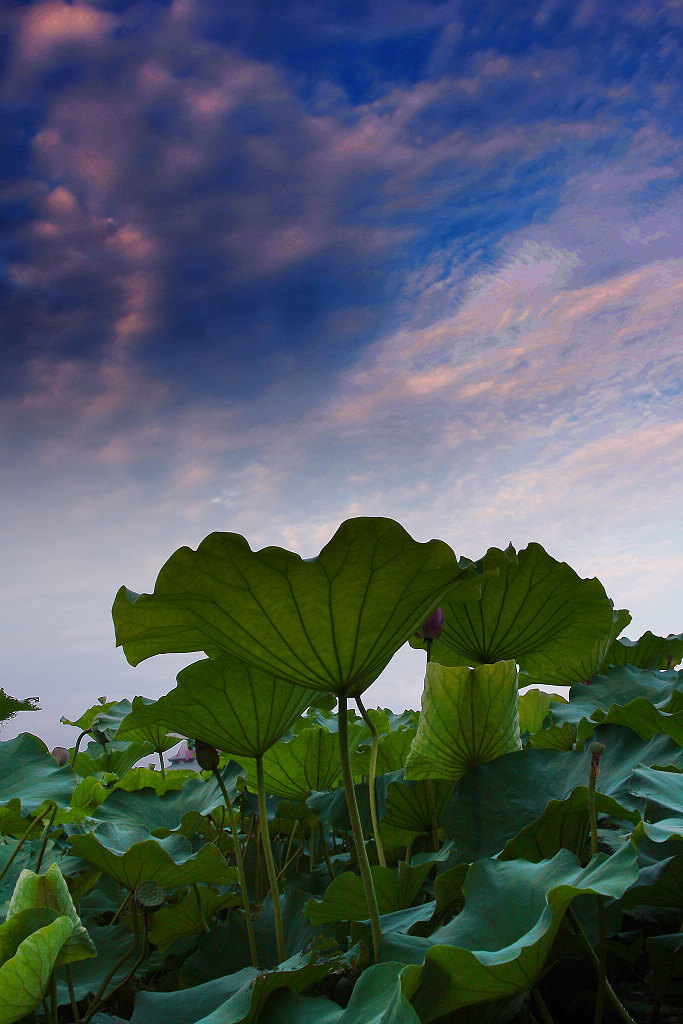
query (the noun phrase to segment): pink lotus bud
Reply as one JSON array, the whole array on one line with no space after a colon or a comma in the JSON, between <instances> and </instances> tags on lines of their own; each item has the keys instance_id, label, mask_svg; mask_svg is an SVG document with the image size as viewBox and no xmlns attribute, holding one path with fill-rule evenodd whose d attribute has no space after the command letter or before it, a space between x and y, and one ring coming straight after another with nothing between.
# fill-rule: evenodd
<instances>
[{"instance_id":1,"label":"pink lotus bud","mask_svg":"<svg viewBox=\"0 0 683 1024\"><path fill-rule=\"evenodd\" d=\"M444 615L441 608L437 607L435 610L416 632L414 636L427 640L437 639L441 634L444 623Z\"/></svg>"},{"instance_id":2,"label":"pink lotus bud","mask_svg":"<svg viewBox=\"0 0 683 1024\"><path fill-rule=\"evenodd\" d=\"M60 766L67 764L69 757L68 750L62 746L57 746L50 752Z\"/></svg>"}]
</instances>

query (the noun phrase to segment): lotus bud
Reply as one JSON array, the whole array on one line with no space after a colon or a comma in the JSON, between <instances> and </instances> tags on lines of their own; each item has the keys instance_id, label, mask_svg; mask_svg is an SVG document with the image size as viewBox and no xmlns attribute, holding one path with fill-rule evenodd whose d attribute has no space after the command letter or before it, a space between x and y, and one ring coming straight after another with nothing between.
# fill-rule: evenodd
<instances>
[{"instance_id":1,"label":"lotus bud","mask_svg":"<svg viewBox=\"0 0 683 1024\"><path fill-rule=\"evenodd\" d=\"M202 770L209 771L213 771L217 770L219 763L219 754L216 748L209 744L201 740L197 739L195 742L195 754L197 762Z\"/></svg>"},{"instance_id":2,"label":"lotus bud","mask_svg":"<svg viewBox=\"0 0 683 1024\"><path fill-rule=\"evenodd\" d=\"M67 764L69 757L68 750L62 746L56 746L51 752L52 757L55 759L60 766Z\"/></svg>"},{"instance_id":3,"label":"lotus bud","mask_svg":"<svg viewBox=\"0 0 683 1024\"><path fill-rule=\"evenodd\" d=\"M444 623L444 615L441 608L437 607L433 613L429 617L415 633L416 637L426 640L432 640L440 637Z\"/></svg>"}]
</instances>

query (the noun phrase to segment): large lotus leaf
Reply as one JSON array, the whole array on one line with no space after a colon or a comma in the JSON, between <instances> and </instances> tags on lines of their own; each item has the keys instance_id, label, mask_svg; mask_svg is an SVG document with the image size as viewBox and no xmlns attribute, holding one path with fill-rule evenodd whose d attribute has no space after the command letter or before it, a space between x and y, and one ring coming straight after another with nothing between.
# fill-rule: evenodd
<instances>
[{"instance_id":1,"label":"large lotus leaf","mask_svg":"<svg viewBox=\"0 0 683 1024\"><path fill-rule=\"evenodd\" d=\"M654 670L671 669L678 664L683 656L683 634L670 634L666 637L660 637L647 630L636 642L623 638L614 641L608 649L602 671L610 666L616 667L628 664L635 667Z\"/></svg>"},{"instance_id":2,"label":"large lotus leaf","mask_svg":"<svg viewBox=\"0 0 683 1024\"><path fill-rule=\"evenodd\" d=\"M121 776L137 762L142 758L154 753L154 747L148 742L132 742L116 739L103 745L96 741L89 743L85 751L80 751L73 762L73 770L82 777L89 777L104 773Z\"/></svg>"},{"instance_id":3,"label":"large lotus leaf","mask_svg":"<svg viewBox=\"0 0 683 1024\"><path fill-rule=\"evenodd\" d=\"M624 908L647 906L676 907L683 910L683 854L680 854L641 868L638 880L625 894L622 901Z\"/></svg>"},{"instance_id":4,"label":"large lotus leaf","mask_svg":"<svg viewBox=\"0 0 683 1024\"><path fill-rule=\"evenodd\" d=\"M17 881L8 909L7 919L30 908L45 908L69 919L72 925L71 933L59 952L56 965L70 964L96 955L96 949L86 930L82 925L63 876L57 864L53 862L44 874L40 875L30 870L23 870Z\"/></svg>"},{"instance_id":5,"label":"large lotus leaf","mask_svg":"<svg viewBox=\"0 0 683 1024\"><path fill-rule=\"evenodd\" d=\"M314 925L337 921L363 921L368 919L369 914L361 877L353 872L345 872L334 879L327 888L322 900L310 899L305 912ZM432 860L413 867L401 862L397 868L373 866L371 870L380 915L411 907L433 865Z\"/></svg>"},{"instance_id":6,"label":"large lotus leaf","mask_svg":"<svg viewBox=\"0 0 683 1024\"><path fill-rule=\"evenodd\" d=\"M0 806L5 806L15 814L26 815L34 813L50 801L62 809L69 806L71 796L78 783L78 778L68 766L60 767L50 753L42 740L28 733L24 733L12 740L0 743Z\"/></svg>"},{"instance_id":7,"label":"large lotus leaf","mask_svg":"<svg viewBox=\"0 0 683 1024\"><path fill-rule=\"evenodd\" d=\"M119 734L125 736L128 730L137 730L144 724L155 723L189 737L196 737L234 756L255 757L264 753L286 732L292 722L310 702L314 692L277 678L230 655L222 655L214 659L204 659L189 666L178 674L176 688L153 704L139 707L129 715Z\"/></svg>"},{"instance_id":8,"label":"large lotus leaf","mask_svg":"<svg viewBox=\"0 0 683 1024\"><path fill-rule=\"evenodd\" d=\"M566 703L566 698L562 695L546 692L533 688L519 695L519 724L520 734L528 733L532 737L543 728L543 724L548 715L551 702Z\"/></svg>"},{"instance_id":9,"label":"large lotus leaf","mask_svg":"<svg viewBox=\"0 0 683 1024\"><path fill-rule=\"evenodd\" d=\"M404 769L417 729L413 726L389 732L381 737L378 746L376 770L376 774L385 774ZM353 772L356 777L369 775L371 750L369 745L365 744L355 751L351 758Z\"/></svg>"},{"instance_id":10,"label":"large lotus leaf","mask_svg":"<svg viewBox=\"0 0 683 1024\"><path fill-rule=\"evenodd\" d=\"M114 790L92 814L95 820L128 826L142 826L151 834L161 838L178 829L189 838L199 825L201 818L224 805L223 794L214 777L204 780L193 773L193 777L186 782L180 790L170 790L162 796L158 796L155 790L150 788L129 792L123 789ZM221 772L222 779L233 801L237 795L237 779L244 774L242 769L232 761Z\"/></svg>"},{"instance_id":11,"label":"large lotus leaf","mask_svg":"<svg viewBox=\"0 0 683 1024\"><path fill-rule=\"evenodd\" d=\"M566 722L561 725L550 724L547 728L543 728L530 737L530 745L536 749L547 749L568 751L575 748L577 728L573 723Z\"/></svg>"},{"instance_id":12,"label":"large lotus leaf","mask_svg":"<svg viewBox=\"0 0 683 1024\"><path fill-rule=\"evenodd\" d=\"M646 800L645 819L642 826L646 835L655 842L662 842L672 837L683 839L683 772L659 770L640 766L634 770L629 788L633 796Z\"/></svg>"},{"instance_id":13,"label":"large lotus leaf","mask_svg":"<svg viewBox=\"0 0 683 1024\"><path fill-rule=\"evenodd\" d=\"M587 892L618 899L638 876L636 848L627 844L610 857L599 853L584 869L572 854L563 849L550 860L535 865L523 860L509 861L483 860L471 865L464 883L465 905L461 913L426 939L393 933L386 936L383 951L385 956L419 963L424 956L424 966L407 966L402 975L403 991L411 1000L423 1024L461 1007L529 991L539 980L566 909L574 898Z\"/></svg>"},{"instance_id":14,"label":"large lotus leaf","mask_svg":"<svg viewBox=\"0 0 683 1024\"><path fill-rule=\"evenodd\" d=\"M391 780L386 791L386 812L377 811L382 819L382 825L416 834L429 833L434 817L440 821L444 806L453 789L452 780L434 779L413 781L405 780L399 777ZM391 775L386 775L382 779L392 779Z\"/></svg>"},{"instance_id":15,"label":"large lotus leaf","mask_svg":"<svg viewBox=\"0 0 683 1024\"><path fill-rule=\"evenodd\" d=\"M460 601L456 592L441 602L445 620L442 635L432 644L431 655L433 660L446 665L476 665L514 660L529 677L529 682L568 685L582 679L590 679L598 670L616 628L612 605L598 579L581 579L566 563L555 561L540 544L533 543L518 553L510 546L504 553L493 548L483 560L485 569L494 566L500 571L483 579L481 600ZM411 646L424 646L422 641L411 641ZM618 625L623 629L624 617L619 616Z\"/></svg>"},{"instance_id":16,"label":"large lotus leaf","mask_svg":"<svg viewBox=\"0 0 683 1024\"><path fill-rule=\"evenodd\" d=\"M552 858L561 848L568 849L577 856L582 863L586 861L590 853L590 825L588 809L588 786L579 786L564 800L550 800L540 817L522 829L513 839L509 840L499 855L499 860L524 859L534 862ZM596 810L600 814L610 815L614 818L629 821L635 825L640 819L638 812L626 808L604 793L597 791L595 795Z\"/></svg>"},{"instance_id":17,"label":"large lotus leaf","mask_svg":"<svg viewBox=\"0 0 683 1024\"><path fill-rule=\"evenodd\" d=\"M127 772L115 785L112 789L133 792L149 788L154 790L160 798L167 793L181 789L186 782L197 777L197 771L192 769L175 769L165 772L164 776L153 767L138 766Z\"/></svg>"},{"instance_id":18,"label":"large lotus leaf","mask_svg":"<svg viewBox=\"0 0 683 1024\"><path fill-rule=\"evenodd\" d=\"M321 791L335 788L339 783L341 772L338 735L319 727L306 729L286 742L281 740L269 749L263 756L264 785L267 792L276 796L294 801L306 799L311 791ZM256 762L249 758L238 758L247 772L247 779L250 790L256 791Z\"/></svg>"},{"instance_id":19,"label":"large lotus leaf","mask_svg":"<svg viewBox=\"0 0 683 1024\"><path fill-rule=\"evenodd\" d=\"M462 777L470 767L486 763L519 748L520 744L516 666L512 660L471 669L466 667L445 667L433 662L428 663L419 724L405 768L405 780L448 779L453 782Z\"/></svg>"},{"instance_id":20,"label":"large lotus leaf","mask_svg":"<svg viewBox=\"0 0 683 1024\"><path fill-rule=\"evenodd\" d=\"M127 829L106 823L87 835L73 835L69 841L75 854L87 862L100 868L126 889L133 890L145 881L153 881L169 890L199 882L232 882L236 876L236 869L229 867L221 853L212 845L203 846L195 855L189 841L176 835L164 840L148 839L146 829L138 827Z\"/></svg>"},{"instance_id":21,"label":"large lotus leaf","mask_svg":"<svg viewBox=\"0 0 683 1024\"><path fill-rule=\"evenodd\" d=\"M646 950L652 969L646 979L647 983L660 999L670 999L675 998L676 992L680 996L683 992L683 935L680 931L671 934L652 936L646 940Z\"/></svg>"},{"instance_id":22,"label":"large lotus leaf","mask_svg":"<svg viewBox=\"0 0 683 1024\"><path fill-rule=\"evenodd\" d=\"M220 893L203 885L189 892L177 903L171 906L165 906L155 913L149 936L150 941L162 951L179 938L202 934L206 923L219 911L240 902L240 898L235 894Z\"/></svg>"},{"instance_id":23,"label":"large lotus leaf","mask_svg":"<svg viewBox=\"0 0 683 1024\"><path fill-rule=\"evenodd\" d=\"M0 1024L12 1024L33 1011L44 997L53 970L62 949L72 933L73 923L67 916L57 916L51 923L32 929L41 911L31 907L0 925L0 1020Z\"/></svg>"},{"instance_id":24,"label":"large lotus leaf","mask_svg":"<svg viewBox=\"0 0 683 1024\"><path fill-rule=\"evenodd\" d=\"M576 745L582 746L597 724L610 723L625 725L645 739L663 733L670 736L683 748L683 671L656 671L634 668L627 665L609 671L604 675L598 676L587 686L579 684L572 687L569 694L569 702L565 705L552 705L551 712L554 722L559 725L569 723L577 726Z\"/></svg>"},{"instance_id":25,"label":"large lotus leaf","mask_svg":"<svg viewBox=\"0 0 683 1024\"><path fill-rule=\"evenodd\" d=\"M579 786L587 786L589 779L590 754L586 751L537 750L529 748L504 756L489 764L473 768L460 780L452 798L445 806L441 819L447 834L454 839L458 860L470 862L482 857L495 855L526 826L530 825L542 816L551 800L565 800ZM633 770L637 764L663 764L683 757L683 753L669 737L659 735L645 742L630 730L617 726L600 726L594 736L606 745L597 782L598 790L612 798L629 811L645 811L645 799L630 794L629 786Z\"/></svg>"},{"instance_id":26,"label":"large lotus leaf","mask_svg":"<svg viewBox=\"0 0 683 1024\"><path fill-rule=\"evenodd\" d=\"M424 544L414 541L399 524L389 519L358 518L346 521L316 558L306 561L293 553L273 546L253 553L243 536L227 533L211 533L194 552L185 546L171 556L160 572L152 595L138 595L121 587L112 606L117 640L132 665L159 653L205 651L211 655L225 650L294 684L337 693L360 694L375 680L401 646L448 593L464 587L470 597L477 568L468 560L458 560L448 545L436 539Z\"/></svg>"},{"instance_id":27,"label":"large lotus leaf","mask_svg":"<svg viewBox=\"0 0 683 1024\"><path fill-rule=\"evenodd\" d=\"M304 991L326 976L334 962L298 953L273 970L259 973L251 968L183 991L169 992L140 992L137 998L131 1024L256 1024L262 1020L262 1013L272 994L282 987L294 992Z\"/></svg>"},{"instance_id":28,"label":"large lotus leaf","mask_svg":"<svg viewBox=\"0 0 683 1024\"><path fill-rule=\"evenodd\" d=\"M354 988L346 1009L326 997L309 997L295 994L288 990L280 990L270 999L258 1024L362 1024L419 1024L419 1018L401 990L400 975L404 965L396 962L375 964L363 971Z\"/></svg>"}]
</instances>

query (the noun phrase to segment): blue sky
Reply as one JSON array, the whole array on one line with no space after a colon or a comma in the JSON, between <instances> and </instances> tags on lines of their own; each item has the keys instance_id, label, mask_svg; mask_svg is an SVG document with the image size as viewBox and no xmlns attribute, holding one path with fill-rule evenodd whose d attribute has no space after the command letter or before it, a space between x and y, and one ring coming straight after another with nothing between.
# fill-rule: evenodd
<instances>
[{"instance_id":1,"label":"blue sky","mask_svg":"<svg viewBox=\"0 0 683 1024\"><path fill-rule=\"evenodd\" d=\"M11 722L2 737L30 727L52 742L71 738L57 718L76 715L99 696L159 695L171 688L182 660L158 659L132 670L114 647L109 607L119 584L147 591L171 551L218 528L244 533L254 548L275 542L313 556L348 516L366 514L395 517L419 539L441 536L461 554L477 557L489 546L538 541L584 576L599 576L615 603L633 611L631 634L683 630L680 492L683 402L680 6L673 0L541 0L535 3L402 2L227 4L213 0L6 3L3 13L0 150L0 446L3 592L0 685L17 696L40 695L43 712ZM371 702L418 706L423 663L402 652L368 695Z\"/></svg>"}]
</instances>

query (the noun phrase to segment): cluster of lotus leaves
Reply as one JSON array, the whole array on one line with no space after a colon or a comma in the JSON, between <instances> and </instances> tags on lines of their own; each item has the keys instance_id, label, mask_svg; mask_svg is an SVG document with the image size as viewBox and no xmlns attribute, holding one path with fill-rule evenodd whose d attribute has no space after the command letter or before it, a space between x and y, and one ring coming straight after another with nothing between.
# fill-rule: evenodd
<instances>
[{"instance_id":1,"label":"cluster of lotus leaves","mask_svg":"<svg viewBox=\"0 0 683 1024\"><path fill-rule=\"evenodd\" d=\"M161 653L199 653L203 656L178 674L176 687L158 700L106 701L69 722L92 741L62 768L29 733L0 745L0 904L7 912L0 929L0 1024L13 1024L39 1007L55 971L59 1007L125 980L131 936L123 906L145 882L161 886L166 897L149 926L155 961L143 962L131 1024L419 1024L453 1013L464 1022L511 1020L553 963L583 955L564 915L571 905L595 944L597 895L605 900L611 942L619 945L624 913L655 907L663 917L683 911L683 674L672 669L683 654L683 636L621 638L629 613L615 610L599 581L582 579L538 545L491 550L478 562L458 557L442 540L419 543L390 519L359 519L346 522L311 561L277 547L255 551L237 534L212 534L194 550L182 547L163 566L151 595L120 589L113 608L116 637L131 665ZM372 863L371 874L381 921L380 963L368 964L370 909L349 842L350 820L341 775L336 697L361 696L406 641L429 652L420 714L370 708L365 721L349 711L348 744L362 831L374 851L369 788L373 729L379 734L375 804L388 864ZM237 809L242 842L248 848L259 770L268 794L267 815L278 850L286 960L276 954L272 897L253 899L259 884L256 859L247 862L260 969L252 966L224 814L223 789ZM198 738L225 753L215 774L132 768L135 759L168 749L181 736ZM647 938L652 992L664 1000L683 941L676 929ZM596 796L603 850L592 858L589 841L587 741L604 743ZM167 954L182 964L173 991L145 991L145 970L160 970ZM444 610L444 632L429 645L413 634L438 605ZM331 979L358 978L345 1008L329 997ZM528 684L570 688L568 698L534 688L518 694ZM96 1014L97 1024L114 1024L107 1011ZM38 853L48 870L33 873Z\"/></svg>"}]
</instances>

